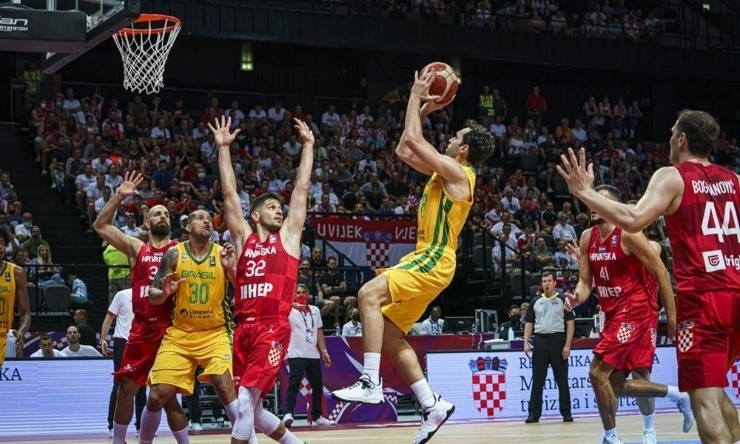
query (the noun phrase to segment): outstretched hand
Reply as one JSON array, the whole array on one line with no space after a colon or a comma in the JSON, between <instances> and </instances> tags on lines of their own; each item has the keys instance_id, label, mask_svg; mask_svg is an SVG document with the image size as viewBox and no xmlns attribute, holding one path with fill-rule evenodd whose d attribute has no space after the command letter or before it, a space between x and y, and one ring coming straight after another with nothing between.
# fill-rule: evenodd
<instances>
[{"instance_id":1,"label":"outstretched hand","mask_svg":"<svg viewBox=\"0 0 740 444\"><path fill-rule=\"evenodd\" d=\"M313 145L315 141L314 135L310 127L303 121L297 118L293 118L295 123L294 127L298 132L301 139L304 145L307 144Z\"/></svg>"},{"instance_id":2,"label":"outstretched hand","mask_svg":"<svg viewBox=\"0 0 740 444\"><path fill-rule=\"evenodd\" d=\"M163 294L168 295L174 294L177 290L180 284L187 280L183 278L178 280L175 272L167 274L164 278L162 282L162 290Z\"/></svg>"},{"instance_id":3,"label":"outstretched hand","mask_svg":"<svg viewBox=\"0 0 740 444\"><path fill-rule=\"evenodd\" d=\"M220 260L222 265L224 269L229 270L236 267L236 259L235 248L232 244L228 243L224 243L222 247Z\"/></svg>"},{"instance_id":4,"label":"outstretched hand","mask_svg":"<svg viewBox=\"0 0 740 444\"><path fill-rule=\"evenodd\" d=\"M238 128L231 132L230 133L231 121L231 117L222 116L221 118L215 118L213 124L208 123L209 128L214 135L217 146L229 146L234 141L236 136L242 131Z\"/></svg>"},{"instance_id":5,"label":"outstretched hand","mask_svg":"<svg viewBox=\"0 0 740 444\"><path fill-rule=\"evenodd\" d=\"M564 307L566 311L570 312L577 307L581 303L579 297L577 293L564 293L565 297Z\"/></svg>"},{"instance_id":6,"label":"outstretched hand","mask_svg":"<svg viewBox=\"0 0 740 444\"><path fill-rule=\"evenodd\" d=\"M118 188L116 192L125 198L138 194L137 188L140 186L144 179L143 175L137 171L127 171L124 176L124 180Z\"/></svg>"},{"instance_id":7,"label":"outstretched hand","mask_svg":"<svg viewBox=\"0 0 740 444\"><path fill-rule=\"evenodd\" d=\"M566 251L573 260L577 263L580 261L581 255L581 251L579 246L576 240L572 239L566 246Z\"/></svg>"},{"instance_id":8,"label":"outstretched hand","mask_svg":"<svg viewBox=\"0 0 740 444\"><path fill-rule=\"evenodd\" d=\"M557 170L566 182L572 194L579 197L586 191L592 187L594 181L593 164L586 164L585 148L579 149L578 158L572 148L568 148L568 154L561 154L561 165L557 165Z\"/></svg>"},{"instance_id":9,"label":"outstretched hand","mask_svg":"<svg viewBox=\"0 0 740 444\"><path fill-rule=\"evenodd\" d=\"M429 89L436 75L436 71L432 69L428 69L421 72L415 71L415 80L410 92L412 96L417 96L420 100L425 102L438 100L441 97L434 95L430 95Z\"/></svg>"}]
</instances>

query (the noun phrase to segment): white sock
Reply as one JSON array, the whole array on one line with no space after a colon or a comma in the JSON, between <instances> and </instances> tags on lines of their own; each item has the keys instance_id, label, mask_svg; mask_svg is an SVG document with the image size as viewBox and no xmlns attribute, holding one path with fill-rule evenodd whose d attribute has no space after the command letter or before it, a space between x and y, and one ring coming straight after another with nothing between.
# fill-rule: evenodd
<instances>
[{"instance_id":1,"label":"white sock","mask_svg":"<svg viewBox=\"0 0 740 444\"><path fill-rule=\"evenodd\" d=\"M647 431L654 431L654 427L655 413L648 415L643 415L644 430Z\"/></svg>"},{"instance_id":2,"label":"white sock","mask_svg":"<svg viewBox=\"0 0 740 444\"><path fill-rule=\"evenodd\" d=\"M616 438L617 436L616 432L616 428L612 428L614 429L606 430L604 432L604 437L607 438Z\"/></svg>"},{"instance_id":3,"label":"white sock","mask_svg":"<svg viewBox=\"0 0 740 444\"><path fill-rule=\"evenodd\" d=\"M128 424L119 424L115 422L113 424L113 439L112 444L126 444L126 437L128 426Z\"/></svg>"},{"instance_id":4,"label":"white sock","mask_svg":"<svg viewBox=\"0 0 740 444\"><path fill-rule=\"evenodd\" d=\"M371 381L376 384L380 383L379 369L381 357L380 353L364 353L364 367L363 372L369 376Z\"/></svg>"},{"instance_id":5,"label":"white sock","mask_svg":"<svg viewBox=\"0 0 740 444\"><path fill-rule=\"evenodd\" d=\"M435 403L435 399L434 394L429 385L427 380L424 378L410 385L422 408L425 409L431 408Z\"/></svg>"},{"instance_id":6,"label":"white sock","mask_svg":"<svg viewBox=\"0 0 740 444\"><path fill-rule=\"evenodd\" d=\"M190 442L189 440L188 429L186 426L184 429L177 431L173 431L173 436L178 444L189 444Z\"/></svg>"},{"instance_id":7,"label":"white sock","mask_svg":"<svg viewBox=\"0 0 740 444\"><path fill-rule=\"evenodd\" d=\"M233 425L236 420L236 419L238 412L238 398L237 398L232 401L232 402L225 406L225 410L228 418L229 420L232 424Z\"/></svg>"},{"instance_id":8,"label":"white sock","mask_svg":"<svg viewBox=\"0 0 740 444\"><path fill-rule=\"evenodd\" d=\"M286 434L277 441L280 444L302 444L305 443L290 432L291 431L286 430Z\"/></svg>"},{"instance_id":9,"label":"white sock","mask_svg":"<svg viewBox=\"0 0 740 444\"><path fill-rule=\"evenodd\" d=\"M143 444L151 442L155 436L156 432L159 427L161 419L162 411L161 409L155 412L152 411L146 406L143 412L140 425L140 444Z\"/></svg>"},{"instance_id":10,"label":"white sock","mask_svg":"<svg viewBox=\"0 0 740 444\"><path fill-rule=\"evenodd\" d=\"M671 400L675 402L679 400L682 394L679 390L678 387L669 385L667 387L667 392L666 397Z\"/></svg>"}]
</instances>

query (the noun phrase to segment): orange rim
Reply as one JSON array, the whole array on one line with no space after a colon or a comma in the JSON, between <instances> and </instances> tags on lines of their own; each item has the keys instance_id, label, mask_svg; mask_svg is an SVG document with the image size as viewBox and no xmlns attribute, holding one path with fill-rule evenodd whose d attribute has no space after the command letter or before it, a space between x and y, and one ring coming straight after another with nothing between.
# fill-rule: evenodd
<instances>
[{"instance_id":1,"label":"orange rim","mask_svg":"<svg viewBox=\"0 0 740 444\"><path fill-rule=\"evenodd\" d=\"M132 23L132 26L143 23L158 22L167 22L169 26L154 28L138 28L124 27L116 33L119 35L130 35L153 34L165 34L173 31L181 26L181 20L178 18L173 16L158 14L141 14L139 18Z\"/></svg>"}]
</instances>

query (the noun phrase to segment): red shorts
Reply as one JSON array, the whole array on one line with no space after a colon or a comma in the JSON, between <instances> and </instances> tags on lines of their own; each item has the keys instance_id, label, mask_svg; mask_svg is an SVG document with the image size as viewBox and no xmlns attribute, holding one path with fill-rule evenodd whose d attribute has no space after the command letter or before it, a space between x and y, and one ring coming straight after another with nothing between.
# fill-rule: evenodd
<instances>
[{"instance_id":1,"label":"red shorts","mask_svg":"<svg viewBox=\"0 0 740 444\"><path fill-rule=\"evenodd\" d=\"M151 370L156 359L157 353L165 333L166 329L158 328L157 331L147 330L145 335L130 335L125 347L119 370L113 373L115 382L118 382L122 376L134 381L140 386L145 386Z\"/></svg>"},{"instance_id":2,"label":"red shorts","mask_svg":"<svg viewBox=\"0 0 740 444\"><path fill-rule=\"evenodd\" d=\"M594 354L601 357L603 361L613 367L615 371L622 371L628 374L635 369L643 369L652 370L657 337L657 328L658 316L656 312L642 318L634 319L634 314L620 313L612 319L606 319L601 340L593 350Z\"/></svg>"},{"instance_id":3,"label":"red shorts","mask_svg":"<svg viewBox=\"0 0 740 444\"><path fill-rule=\"evenodd\" d=\"M267 320L249 323L243 322L238 323L234 331L233 346L233 361L234 381L237 391L239 386L258 388L262 391L262 397L271 391L275 383L290 341L291 332L290 325L287 320L281 321L276 319L271 322Z\"/></svg>"},{"instance_id":4,"label":"red shorts","mask_svg":"<svg viewBox=\"0 0 740 444\"><path fill-rule=\"evenodd\" d=\"M677 321L676 345L679 375L679 389L685 391L710 387L724 387L728 386L727 373L734 363L740 356L740 291L712 291L700 293L686 294L679 293L676 304Z\"/></svg>"}]
</instances>

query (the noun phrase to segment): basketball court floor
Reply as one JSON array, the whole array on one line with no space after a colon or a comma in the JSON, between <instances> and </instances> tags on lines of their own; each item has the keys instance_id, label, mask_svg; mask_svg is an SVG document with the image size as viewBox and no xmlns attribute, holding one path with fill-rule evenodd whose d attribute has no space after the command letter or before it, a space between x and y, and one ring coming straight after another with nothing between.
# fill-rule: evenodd
<instances>
[{"instance_id":1,"label":"basketball court floor","mask_svg":"<svg viewBox=\"0 0 740 444\"><path fill-rule=\"evenodd\" d=\"M430 443L441 443L487 444L498 442L564 444L593 444L603 431L598 417L577 417L573 423L564 423L559 420L544 420L537 424L525 424L521 422L456 422L451 420L439 430ZM370 442L374 444L398 444L411 443L418 424L413 421L390 424L372 424L317 427L295 427L291 429L299 438L312 444L324 444ZM657 413L655 422L659 444L700 444L695 426L688 434L681 433L682 417L677 413ZM12 442L27 444L42 444L51 443L66 444L109 443L106 432L97 435L35 439L31 437L6 441L0 436L0 442ZM626 444L641 443L642 418L638 415L618 416L617 426L620 437ZM195 444L229 443L229 434L222 430L191 433L191 442ZM171 444L175 442L171 436L159 436L154 443ZM257 435L261 443L274 442L263 435ZM134 444L138 440L132 433L127 441Z\"/></svg>"}]
</instances>

